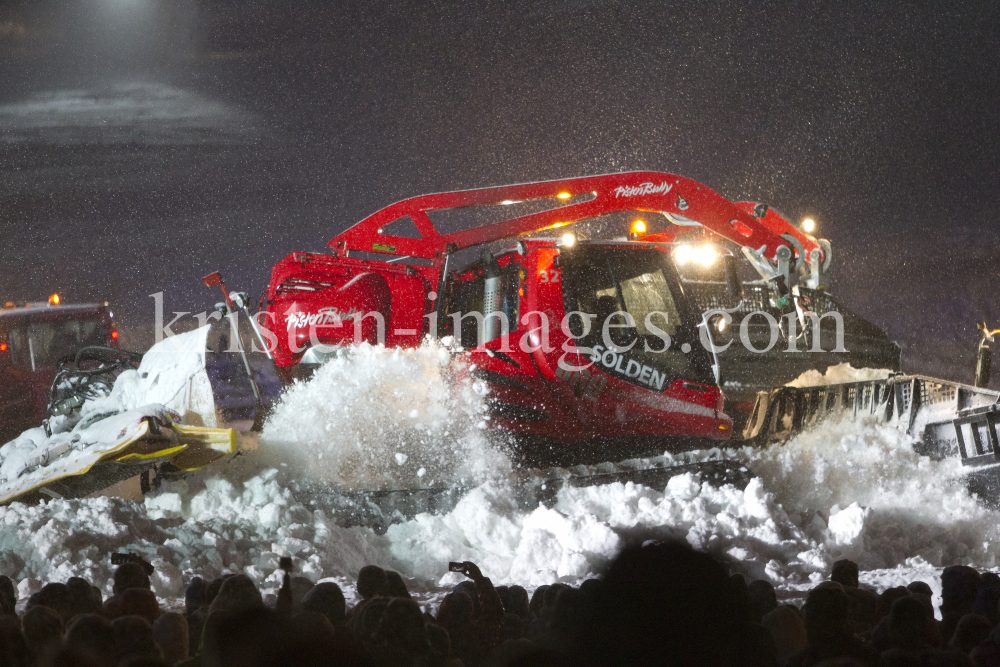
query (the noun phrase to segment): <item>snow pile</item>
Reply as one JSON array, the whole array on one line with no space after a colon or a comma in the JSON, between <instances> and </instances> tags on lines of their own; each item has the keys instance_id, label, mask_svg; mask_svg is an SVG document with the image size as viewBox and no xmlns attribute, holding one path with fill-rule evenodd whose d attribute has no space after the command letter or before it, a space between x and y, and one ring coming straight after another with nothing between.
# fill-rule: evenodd
<instances>
[{"instance_id":1,"label":"snow pile","mask_svg":"<svg viewBox=\"0 0 1000 667\"><path fill-rule=\"evenodd\" d=\"M624 545L652 539L683 539L721 559L751 578L767 578L786 591L802 590L827 577L834 559L850 557L862 565L862 580L881 589L922 579L938 592L940 568L956 562L990 569L997 565L999 514L981 507L954 478L959 469L951 462L933 462L915 455L896 430L875 424L844 421L801 435L785 445L762 451L740 450L723 453L748 465L757 475L745 489L708 484L693 472L675 476L661 489L628 483L561 489L550 506L521 507L516 487L500 481L485 482L466 495L450 513L422 516L390 527L383 536L366 527L340 527L336 509L321 509L295 496L272 469L239 483L218 477L169 485L140 504L106 498L52 502L31 508L17 503L0 511L0 568L32 591L44 581L63 581L71 575L83 575L109 590L111 551L132 550L143 554L158 566L154 589L162 599L177 599L190 576L214 577L224 572L245 572L271 595L279 584L275 571L280 555L295 556L302 572L315 581L333 576L344 586L368 563L400 570L421 599L430 600L461 578L447 572L448 561L473 560L497 583L519 583L530 587L558 580L574 582L596 574Z\"/></svg>"},{"instance_id":2,"label":"snow pile","mask_svg":"<svg viewBox=\"0 0 1000 667\"><path fill-rule=\"evenodd\" d=\"M288 389L266 424L261 439L262 452L287 465L294 476L318 482L330 482L344 488L422 488L468 482L505 474L511 469L508 459L489 445L486 436L485 384L456 376L466 370L446 345L428 342L416 349L385 348L362 344L325 363L308 382L301 382Z\"/></svg>"},{"instance_id":3,"label":"snow pile","mask_svg":"<svg viewBox=\"0 0 1000 667\"><path fill-rule=\"evenodd\" d=\"M215 577L224 572L245 572L269 595L280 585L275 571L280 555L294 556L302 573L315 580L332 577L346 587L363 564L375 564L402 572L421 600L431 600L462 577L447 571L448 561L475 560L496 583L518 583L530 587L558 580L574 583L595 574L626 545L653 539L681 539L718 557L751 578L766 578L785 591L802 591L828 576L833 561L848 557L860 563L863 581L880 589L921 579L939 593L940 568L957 562L990 569L998 565L1000 514L981 505L960 482L961 466L954 460L936 462L914 454L909 438L894 428L871 421L831 421L770 449L709 450L662 458L662 462L684 463L725 457L749 467L756 477L744 488L712 485L692 471L672 477L661 489L626 482L560 490L549 505L527 506L505 458L490 447L485 438L484 387L467 379L466 369L447 348L432 343L410 351L363 346L324 365L312 380L292 387L267 424L260 451L186 482L169 484L140 503L103 498L0 507L0 571L20 580L22 592L29 593L45 583L80 574L110 592L110 552L138 551L158 567L153 589L164 600L177 600L190 576ZM478 484L449 513L421 515L390 527L383 536L363 527L346 528L336 501L339 486L451 486L463 481ZM644 466L642 461L571 472L578 474ZM291 482L304 477L314 482L307 490ZM174 393L182 382L160 388ZM270 456L275 466L259 466Z\"/></svg>"},{"instance_id":4,"label":"snow pile","mask_svg":"<svg viewBox=\"0 0 1000 667\"><path fill-rule=\"evenodd\" d=\"M893 371L886 369L854 368L849 362L829 367L824 374L814 369L805 372L795 379L785 385L787 386L796 387L804 387L823 386L844 383L886 379Z\"/></svg>"},{"instance_id":5,"label":"snow pile","mask_svg":"<svg viewBox=\"0 0 1000 667\"><path fill-rule=\"evenodd\" d=\"M170 601L183 597L184 587L194 573L213 578L224 572L246 572L266 592L274 593L281 582L275 573L280 555L297 556L299 571L317 580L324 576L353 576L364 563L385 563L383 539L364 528L339 528L320 511L310 511L292 501L287 491L276 483L271 469L237 487L219 477L192 488L181 482L140 503L110 498L56 500L33 506L16 503L0 508L0 570L20 580L24 595L39 589L47 581L64 581L71 576L83 576L110 595L113 570L109 554L125 550L140 553L157 567L152 586L159 598Z\"/></svg>"},{"instance_id":6,"label":"snow pile","mask_svg":"<svg viewBox=\"0 0 1000 667\"><path fill-rule=\"evenodd\" d=\"M474 560L500 581L535 586L561 579L575 581L595 574L629 542L650 539L685 539L693 545L729 560L763 555L765 564L772 555L781 553L783 541L795 542L800 550L809 546L807 538L789 524L786 514L770 500L759 480L753 480L744 491L727 484L721 490L701 481L697 474L687 473L671 478L665 489L657 490L629 482L582 488L563 487L551 508L541 506L529 512L518 512L508 495L487 484L467 495L451 513L442 516L422 515L409 522L391 526L387 532L394 561L405 563L413 575L428 578L443 577L448 560ZM763 564L755 574L764 576Z\"/></svg>"},{"instance_id":7,"label":"snow pile","mask_svg":"<svg viewBox=\"0 0 1000 667\"><path fill-rule=\"evenodd\" d=\"M879 590L921 580L933 587L935 605L940 603L940 572L947 565L964 564L981 569L997 569L1000 552L1000 513L984 506L970 493L961 478L962 467L956 459L933 461L914 453L909 438L895 428L867 420L854 421L846 417L842 422L828 421L812 431L802 433L785 444L760 451L743 451L738 454L771 492L771 499L786 511L791 523L809 537L814 546L788 559L770 563L768 574L778 587L803 590L828 575L833 561L847 557L859 563L862 582ZM811 571L808 582L801 576Z\"/></svg>"},{"instance_id":8,"label":"snow pile","mask_svg":"<svg viewBox=\"0 0 1000 667\"><path fill-rule=\"evenodd\" d=\"M864 420L857 422L848 419L838 422L826 422L818 429L800 434L787 444L751 454L747 463L797 524L805 527L817 521L828 523L829 558L852 558L864 569L895 567L911 557L918 557L935 566L967 562L983 567L995 567L1000 553L1000 514L984 507L968 491L960 479L963 470L957 458L935 461L914 454L909 437L894 428Z\"/></svg>"},{"instance_id":9,"label":"snow pile","mask_svg":"<svg viewBox=\"0 0 1000 667\"><path fill-rule=\"evenodd\" d=\"M835 556L855 559L863 569L892 567L915 555L938 566L971 560L981 567L994 567L1000 550L997 513L985 508L968 491L961 480L962 466L956 458L936 462L914 453L907 436L895 429L869 421L854 422L847 419L840 422L827 422L818 430L802 433L787 444L753 454L748 464L774 494L776 500L790 513L798 513L803 524L808 513L823 518L824 513L840 538Z\"/></svg>"}]
</instances>

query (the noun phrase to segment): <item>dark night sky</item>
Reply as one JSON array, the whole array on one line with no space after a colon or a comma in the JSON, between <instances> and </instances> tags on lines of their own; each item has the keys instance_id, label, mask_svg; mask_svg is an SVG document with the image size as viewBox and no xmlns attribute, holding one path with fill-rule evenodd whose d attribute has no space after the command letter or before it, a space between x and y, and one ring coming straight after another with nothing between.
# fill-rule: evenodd
<instances>
[{"instance_id":1,"label":"dark night sky","mask_svg":"<svg viewBox=\"0 0 1000 667\"><path fill-rule=\"evenodd\" d=\"M73 2L0 2L0 298L37 299L59 289L69 300L109 300L133 329L152 319L152 293L163 290L171 310L201 311L216 301L197 278L219 268L235 287L261 293L273 263L292 249L317 250L339 231L393 200L427 192L636 169L672 171L701 181L729 198L767 201L794 221L813 214L835 247L835 296L900 339L907 369L969 381L978 318L1000 326L998 289L1000 154L1000 11L994 3L782 3L629 1L340 3L294 1L82 0Z\"/></svg>"}]
</instances>

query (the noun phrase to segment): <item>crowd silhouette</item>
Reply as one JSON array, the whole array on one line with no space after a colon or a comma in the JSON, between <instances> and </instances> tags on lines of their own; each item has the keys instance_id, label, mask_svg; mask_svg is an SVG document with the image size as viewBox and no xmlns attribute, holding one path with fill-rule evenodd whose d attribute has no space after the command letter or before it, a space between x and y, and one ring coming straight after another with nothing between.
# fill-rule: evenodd
<instances>
[{"instance_id":1,"label":"crowd silhouette","mask_svg":"<svg viewBox=\"0 0 1000 667\"><path fill-rule=\"evenodd\" d=\"M935 619L931 586L920 581L878 593L859 585L857 564L846 560L835 562L829 579L810 589L802 606L781 603L771 583L728 573L722 564L682 543L662 542L625 549L598 579L587 579L577 588L558 582L529 592L521 586L494 586L473 562L452 564L469 578L446 594L434 612L413 601L401 575L375 566L362 567L357 580L358 603L349 609L343 592L335 582L316 583L286 571L275 603L268 606L252 579L241 573L206 581L195 576L187 587L184 613L162 610L150 586L149 564L133 561L120 565L114 574L112 596L104 600L99 589L79 577L47 585L20 605L12 579L0 575L0 667L249 667L341 665L439 667L649 665L779 667L901 667L1000 666L1000 576L961 565L945 568L941 577L940 621Z\"/></svg>"}]
</instances>

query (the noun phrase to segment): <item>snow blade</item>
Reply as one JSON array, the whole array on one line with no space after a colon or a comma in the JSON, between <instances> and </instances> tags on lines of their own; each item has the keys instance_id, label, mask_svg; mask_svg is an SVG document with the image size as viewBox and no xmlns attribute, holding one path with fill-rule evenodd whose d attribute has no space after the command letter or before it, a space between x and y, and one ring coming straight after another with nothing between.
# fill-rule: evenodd
<instances>
[{"instance_id":1,"label":"snow blade","mask_svg":"<svg viewBox=\"0 0 1000 667\"><path fill-rule=\"evenodd\" d=\"M15 501L29 502L47 498L75 498L84 497L135 476L152 473L156 479L198 470L236 452L236 438L233 429L189 427L173 423L170 413L140 414L129 412L105 420L105 428L124 424L118 437L95 443L81 452L66 445L48 449L44 455L31 459L18 477L11 482L0 485L0 505Z\"/></svg>"}]
</instances>

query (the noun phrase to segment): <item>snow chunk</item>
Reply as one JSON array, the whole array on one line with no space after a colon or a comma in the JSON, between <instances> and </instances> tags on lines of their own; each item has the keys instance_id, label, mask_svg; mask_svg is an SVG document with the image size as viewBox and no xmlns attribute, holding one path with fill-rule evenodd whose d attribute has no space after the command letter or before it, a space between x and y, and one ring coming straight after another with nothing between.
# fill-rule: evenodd
<instances>
[{"instance_id":1,"label":"snow chunk","mask_svg":"<svg viewBox=\"0 0 1000 667\"><path fill-rule=\"evenodd\" d=\"M842 510L836 505L831 509L828 525L832 537L837 545L852 545L863 536L865 525L865 520L872 511L861 507L857 503L853 503L848 507Z\"/></svg>"},{"instance_id":2,"label":"snow chunk","mask_svg":"<svg viewBox=\"0 0 1000 667\"><path fill-rule=\"evenodd\" d=\"M808 370L795 379L785 385L793 387L810 387L882 379L886 379L893 371L888 369L854 368L849 362L828 367L825 374L813 369Z\"/></svg>"}]
</instances>

